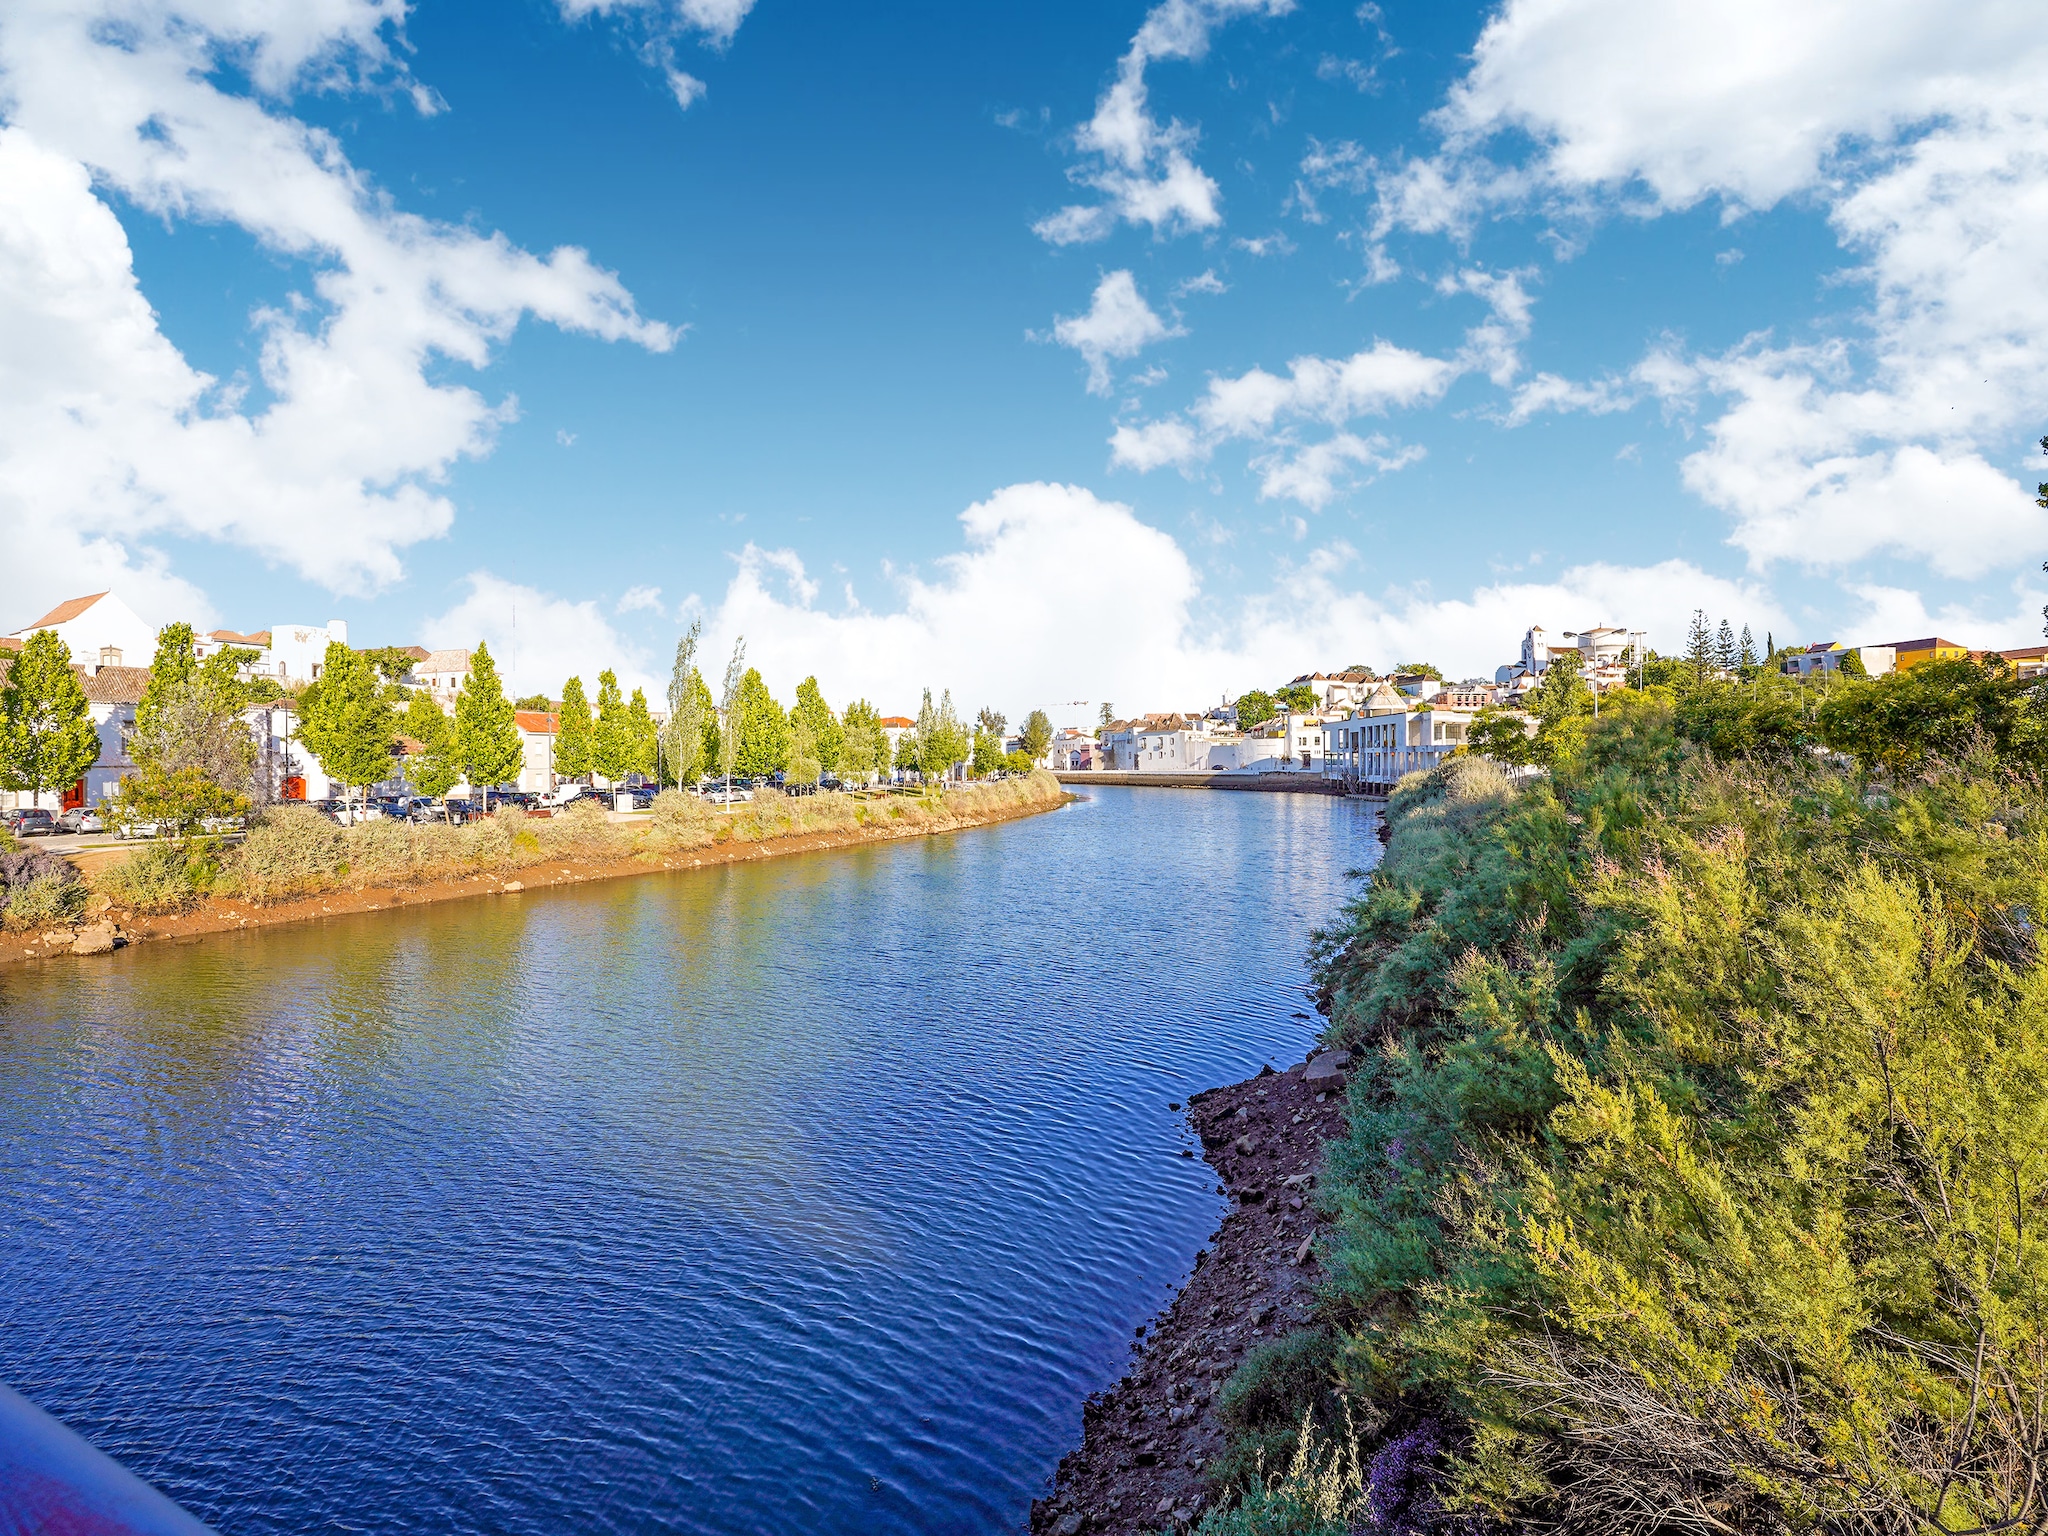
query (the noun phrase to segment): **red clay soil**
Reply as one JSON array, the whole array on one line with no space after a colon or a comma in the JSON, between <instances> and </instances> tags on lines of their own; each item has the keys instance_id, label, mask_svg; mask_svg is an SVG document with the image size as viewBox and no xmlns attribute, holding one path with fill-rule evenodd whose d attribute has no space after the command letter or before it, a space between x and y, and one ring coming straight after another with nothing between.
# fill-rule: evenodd
<instances>
[{"instance_id":1,"label":"red clay soil","mask_svg":"<svg viewBox=\"0 0 2048 1536\"><path fill-rule=\"evenodd\" d=\"M1033 1536L1153 1532L1192 1525L1212 1498L1200 1469L1223 1449L1224 1433L1212 1410L1217 1389L1251 1349L1308 1321L1317 1274L1309 1242L1317 1221L1312 1193L1325 1141L1341 1131L1342 1093L1315 1094L1304 1083L1305 1062L1284 1073L1271 1072L1197 1095L1188 1105L1189 1117L1234 1203L1182 1292L1133 1348L1137 1356L1125 1378L1085 1404L1083 1444L1060 1462L1052 1493L1032 1505Z\"/></svg>"},{"instance_id":2,"label":"red clay soil","mask_svg":"<svg viewBox=\"0 0 2048 1536\"><path fill-rule=\"evenodd\" d=\"M521 868L397 887L334 890L298 899L265 903L233 898L211 899L181 914L148 915L101 907L102 897L89 909L88 924L112 923L119 945L166 940L191 941L208 935L402 906L510 894L549 887L757 860L886 841L925 837L1019 818L1066 804L1072 795L1057 800L1004 807L996 813L966 813L944 824L910 827L890 821L753 842L724 842L659 858L592 859L566 856ZM74 935L70 932L0 934L0 964L69 956Z\"/></svg>"}]
</instances>

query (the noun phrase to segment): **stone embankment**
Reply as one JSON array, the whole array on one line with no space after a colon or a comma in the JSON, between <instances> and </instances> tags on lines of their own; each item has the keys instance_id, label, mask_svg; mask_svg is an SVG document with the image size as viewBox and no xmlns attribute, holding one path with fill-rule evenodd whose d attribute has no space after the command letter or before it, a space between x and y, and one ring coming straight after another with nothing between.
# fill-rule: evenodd
<instances>
[{"instance_id":1,"label":"stone embankment","mask_svg":"<svg viewBox=\"0 0 2048 1536\"><path fill-rule=\"evenodd\" d=\"M1214 1412L1217 1390L1250 1350L1309 1321L1317 1275L1313 1246L1318 1218L1313 1196L1325 1142L1341 1131L1346 1053L1337 1052L1194 1096L1186 1110L1233 1204L1183 1290L1155 1325L1140 1329L1129 1373L1112 1388L1091 1398L1084 1409L1084 1443L1061 1461L1052 1492L1032 1506L1033 1536L1078 1536L1082 1532L1129 1536L1191 1526L1216 1497L1202 1470L1224 1447L1224 1431Z\"/></svg>"}]
</instances>

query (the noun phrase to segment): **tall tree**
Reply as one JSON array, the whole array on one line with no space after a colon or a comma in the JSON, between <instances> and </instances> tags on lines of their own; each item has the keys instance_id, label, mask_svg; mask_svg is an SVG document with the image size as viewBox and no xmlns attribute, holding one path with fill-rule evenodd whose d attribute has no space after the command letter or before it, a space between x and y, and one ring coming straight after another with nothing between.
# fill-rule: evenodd
<instances>
[{"instance_id":1,"label":"tall tree","mask_svg":"<svg viewBox=\"0 0 2048 1536\"><path fill-rule=\"evenodd\" d=\"M978 712L976 723L978 731L990 733L999 739L1006 733L1007 721L1006 716L990 707L985 707Z\"/></svg>"},{"instance_id":2,"label":"tall tree","mask_svg":"<svg viewBox=\"0 0 2048 1536\"><path fill-rule=\"evenodd\" d=\"M949 689L942 691L933 732L927 743L926 772L944 778L954 765L967 759L971 750L971 742L958 717Z\"/></svg>"},{"instance_id":3,"label":"tall tree","mask_svg":"<svg viewBox=\"0 0 2048 1536\"><path fill-rule=\"evenodd\" d=\"M771 694L758 670L749 667L743 675L739 696L741 724L737 772L751 776L765 775L787 767L790 753L790 728L787 714Z\"/></svg>"},{"instance_id":4,"label":"tall tree","mask_svg":"<svg viewBox=\"0 0 2048 1536\"><path fill-rule=\"evenodd\" d=\"M991 730L985 721L978 721L971 746L971 767L976 776L984 776L1002 766L1004 756L1001 729Z\"/></svg>"},{"instance_id":5,"label":"tall tree","mask_svg":"<svg viewBox=\"0 0 2048 1536\"><path fill-rule=\"evenodd\" d=\"M410 674L417 661L406 649L399 647L383 647L363 651L359 653L380 677L388 682L396 683Z\"/></svg>"},{"instance_id":6,"label":"tall tree","mask_svg":"<svg viewBox=\"0 0 2048 1536\"><path fill-rule=\"evenodd\" d=\"M154 731L157 716L172 698L179 697L190 684L198 669L192 625L177 621L159 630L149 676L136 710L135 730L138 735L147 736Z\"/></svg>"},{"instance_id":7,"label":"tall tree","mask_svg":"<svg viewBox=\"0 0 2048 1536\"><path fill-rule=\"evenodd\" d=\"M633 753L632 728L627 716L627 707L614 671L608 669L600 674L596 720L591 740L590 762L592 771L614 788L621 783L631 768Z\"/></svg>"},{"instance_id":8,"label":"tall tree","mask_svg":"<svg viewBox=\"0 0 2048 1536\"><path fill-rule=\"evenodd\" d=\"M1755 667L1758 663L1755 646L1749 625L1746 622L1741 631L1739 639L1740 665L1746 669Z\"/></svg>"},{"instance_id":9,"label":"tall tree","mask_svg":"<svg viewBox=\"0 0 2048 1536\"><path fill-rule=\"evenodd\" d=\"M655 775L659 757L658 731L643 689L635 688L626 707L627 732L631 745L627 766L627 772L649 778Z\"/></svg>"},{"instance_id":10,"label":"tall tree","mask_svg":"<svg viewBox=\"0 0 2048 1536\"><path fill-rule=\"evenodd\" d=\"M875 706L864 698L849 704L843 714L844 741L840 771L849 781L865 784L875 774L886 771L889 766L888 742L880 723L881 718Z\"/></svg>"},{"instance_id":11,"label":"tall tree","mask_svg":"<svg viewBox=\"0 0 2048 1536\"><path fill-rule=\"evenodd\" d=\"M938 712L929 688L924 688L913 734L914 744L910 766L921 773L929 772L928 764L936 754L935 741L938 731Z\"/></svg>"},{"instance_id":12,"label":"tall tree","mask_svg":"<svg viewBox=\"0 0 2048 1536\"><path fill-rule=\"evenodd\" d=\"M1280 711L1280 704L1272 695L1262 690L1254 689L1240 696L1235 703L1237 722L1240 730L1249 731L1278 715Z\"/></svg>"},{"instance_id":13,"label":"tall tree","mask_svg":"<svg viewBox=\"0 0 2048 1536\"><path fill-rule=\"evenodd\" d=\"M417 750L408 751L404 759L403 772L415 793L436 798L446 795L461 776L456 760L454 728L447 715L431 695L423 690L414 692L398 720L398 734L417 744Z\"/></svg>"},{"instance_id":14,"label":"tall tree","mask_svg":"<svg viewBox=\"0 0 2048 1536\"><path fill-rule=\"evenodd\" d=\"M1035 709L1026 716L1020 732L1022 750L1035 762L1043 757L1050 746L1053 735L1053 728L1047 713L1041 709Z\"/></svg>"},{"instance_id":15,"label":"tall tree","mask_svg":"<svg viewBox=\"0 0 2048 1536\"><path fill-rule=\"evenodd\" d=\"M1739 664L1738 642L1730 622L1725 617L1720 623L1715 646L1717 663L1722 672L1733 672Z\"/></svg>"},{"instance_id":16,"label":"tall tree","mask_svg":"<svg viewBox=\"0 0 2048 1536\"><path fill-rule=\"evenodd\" d=\"M1686 661L1692 672L1695 687L1702 685L1715 664L1715 646L1714 633L1703 610L1695 609L1688 627Z\"/></svg>"},{"instance_id":17,"label":"tall tree","mask_svg":"<svg viewBox=\"0 0 2048 1536\"><path fill-rule=\"evenodd\" d=\"M455 752L465 780L482 794L488 808L490 789L517 776L523 763L523 751L512 707L486 645L481 640L471 655L471 667L455 702Z\"/></svg>"},{"instance_id":18,"label":"tall tree","mask_svg":"<svg viewBox=\"0 0 2048 1536\"><path fill-rule=\"evenodd\" d=\"M795 704L791 712L792 728L800 721L808 732L821 771L837 771L841 765L845 735L843 725L823 697L815 676L806 678L797 688Z\"/></svg>"},{"instance_id":19,"label":"tall tree","mask_svg":"<svg viewBox=\"0 0 2048 1536\"><path fill-rule=\"evenodd\" d=\"M818 758L818 749L810 721L794 708L789 715L789 755L785 773L785 782L797 784L816 784L822 776L822 766Z\"/></svg>"},{"instance_id":20,"label":"tall tree","mask_svg":"<svg viewBox=\"0 0 2048 1536\"><path fill-rule=\"evenodd\" d=\"M1110 702L1106 701L1101 704L1099 715L1099 726L1106 727L1115 719L1114 705Z\"/></svg>"},{"instance_id":21,"label":"tall tree","mask_svg":"<svg viewBox=\"0 0 2048 1536\"><path fill-rule=\"evenodd\" d=\"M701 621L694 621L679 640L667 692L668 717L662 729L660 744L660 779L665 783L684 785L694 784L704 759L704 706L709 696L695 661L701 634Z\"/></svg>"},{"instance_id":22,"label":"tall tree","mask_svg":"<svg viewBox=\"0 0 2048 1536\"><path fill-rule=\"evenodd\" d=\"M8 666L4 689L0 689L0 787L39 795L45 791L61 792L75 784L99 756L100 740L87 697L72 668L68 647L53 629L32 634Z\"/></svg>"},{"instance_id":23,"label":"tall tree","mask_svg":"<svg viewBox=\"0 0 2048 1536\"><path fill-rule=\"evenodd\" d=\"M593 729L590 709L580 676L573 676L565 681L554 750L554 766L557 774L568 779L581 780L593 771Z\"/></svg>"},{"instance_id":24,"label":"tall tree","mask_svg":"<svg viewBox=\"0 0 2048 1536\"><path fill-rule=\"evenodd\" d=\"M1323 703L1312 684L1295 683L1286 685L1276 690L1274 696L1278 703L1298 712L1313 712Z\"/></svg>"},{"instance_id":25,"label":"tall tree","mask_svg":"<svg viewBox=\"0 0 2048 1536\"><path fill-rule=\"evenodd\" d=\"M734 648L723 678L720 698L718 767L728 781L738 769L742 737L744 702L742 687L746 675L744 635L735 636Z\"/></svg>"},{"instance_id":26,"label":"tall tree","mask_svg":"<svg viewBox=\"0 0 2048 1536\"><path fill-rule=\"evenodd\" d=\"M329 776L343 784L345 791L359 791L390 776L395 723L392 709L373 670L364 657L341 642L330 642L325 651L318 689L302 713L298 735Z\"/></svg>"}]
</instances>

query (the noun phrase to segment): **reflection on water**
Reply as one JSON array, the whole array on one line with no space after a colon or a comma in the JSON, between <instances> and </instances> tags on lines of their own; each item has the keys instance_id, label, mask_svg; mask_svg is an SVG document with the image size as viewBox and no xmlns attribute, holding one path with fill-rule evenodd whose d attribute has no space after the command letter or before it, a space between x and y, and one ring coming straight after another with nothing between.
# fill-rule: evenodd
<instances>
[{"instance_id":1,"label":"reflection on water","mask_svg":"<svg viewBox=\"0 0 2048 1536\"><path fill-rule=\"evenodd\" d=\"M0 975L0 1375L228 1532L977 1532L1015 1528L1078 1428L1082 1399L1119 1373L1129 1341L1214 1226L1220 1202L1169 1100L1299 1054L1309 1037L1298 959L1307 930L1343 897L1343 871L1377 855L1367 809L1314 797L1109 789L1053 815L944 838L355 918Z\"/></svg>"}]
</instances>

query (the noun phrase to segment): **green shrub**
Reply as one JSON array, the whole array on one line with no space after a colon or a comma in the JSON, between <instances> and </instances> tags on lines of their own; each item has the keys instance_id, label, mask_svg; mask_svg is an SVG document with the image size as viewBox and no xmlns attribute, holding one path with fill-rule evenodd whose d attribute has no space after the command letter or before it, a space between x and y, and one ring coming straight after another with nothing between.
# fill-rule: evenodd
<instances>
[{"instance_id":1,"label":"green shrub","mask_svg":"<svg viewBox=\"0 0 2048 1536\"><path fill-rule=\"evenodd\" d=\"M1336 1341L1328 1330L1301 1330L1254 1348L1218 1392L1214 1411L1229 1437L1225 1454L1208 1469L1211 1481L1226 1489L1238 1489L1257 1479L1261 1469L1282 1466L1296 1455L1302 1424L1312 1421L1328 1432L1342 1421L1342 1407L1335 1390Z\"/></svg>"},{"instance_id":2,"label":"green shrub","mask_svg":"<svg viewBox=\"0 0 2048 1536\"><path fill-rule=\"evenodd\" d=\"M9 927L26 929L68 924L81 913L87 894L86 887L74 871L44 870L21 882L10 882L5 889L5 918Z\"/></svg>"},{"instance_id":3,"label":"green shrub","mask_svg":"<svg viewBox=\"0 0 2048 1536\"><path fill-rule=\"evenodd\" d=\"M249 832L231 869L235 883L247 895L259 902L324 889L336 880L347 856L343 831L319 811L305 805L286 805L269 808Z\"/></svg>"},{"instance_id":4,"label":"green shrub","mask_svg":"<svg viewBox=\"0 0 2048 1536\"><path fill-rule=\"evenodd\" d=\"M92 886L121 906L144 913L171 913L192 905L210 886L214 865L209 850L192 850L176 839L139 844L125 861L107 866L93 878Z\"/></svg>"}]
</instances>

